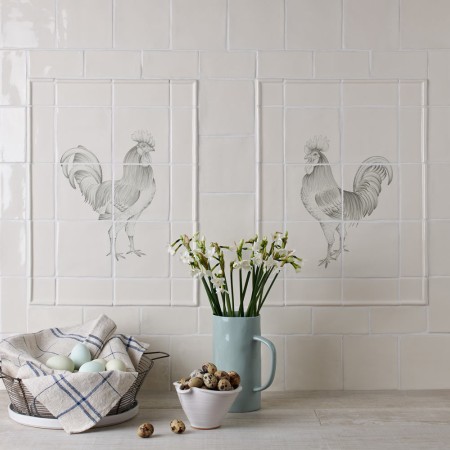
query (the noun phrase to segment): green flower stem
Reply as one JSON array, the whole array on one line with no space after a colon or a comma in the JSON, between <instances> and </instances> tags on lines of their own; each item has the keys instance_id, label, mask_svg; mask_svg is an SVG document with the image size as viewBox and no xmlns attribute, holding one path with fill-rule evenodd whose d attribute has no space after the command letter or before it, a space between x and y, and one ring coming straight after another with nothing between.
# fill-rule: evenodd
<instances>
[{"instance_id":1,"label":"green flower stem","mask_svg":"<svg viewBox=\"0 0 450 450\"><path fill-rule=\"evenodd\" d=\"M230 267L230 274L231 290L232 308L232 313L234 317L235 307L234 290L233 273L233 269L234 268Z\"/></svg>"},{"instance_id":2,"label":"green flower stem","mask_svg":"<svg viewBox=\"0 0 450 450\"><path fill-rule=\"evenodd\" d=\"M242 269L239 269L239 278L240 296L240 301L239 312L238 316L241 317L243 317L244 311L243 303L244 303L243 293L242 274Z\"/></svg>"},{"instance_id":3,"label":"green flower stem","mask_svg":"<svg viewBox=\"0 0 450 450\"><path fill-rule=\"evenodd\" d=\"M260 311L266 300L279 274L279 271L274 277L265 294L261 301L259 303L257 310L257 315L259 315Z\"/></svg>"},{"instance_id":4,"label":"green flower stem","mask_svg":"<svg viewBox=\"0 0 450 450\"><path fill-rule=\"evenodd\" d=\"M201 279L208 297L211 307L213 311L214 315L221 315L220 311L220 307L218 308L210 290L207 283L206 282L204 277L201 278Z\"/></svg>"}]
</instances>

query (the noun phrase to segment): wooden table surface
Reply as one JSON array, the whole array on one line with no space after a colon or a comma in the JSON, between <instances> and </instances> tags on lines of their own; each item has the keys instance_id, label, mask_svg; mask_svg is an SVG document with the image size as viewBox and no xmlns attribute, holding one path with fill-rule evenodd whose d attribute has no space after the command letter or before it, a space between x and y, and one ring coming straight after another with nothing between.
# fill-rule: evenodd
<instances>
[{"instance_id":1,"label":"wooden table surface","mask_svg":"<svg viewBox=\"0 0 450 450\"><path fill-rule=\"evenodd\" d=\"M47 430L28 427L16 423L8 417L7 408L9 402L6 392L2 391L0 395L0 450L36 450L47 449L62 450L79 449L87 450L94 449L129 450L133 449L188 450L291 449L340 449L344 450L397 449L425 449L429 450L450 449L450 391L393 391L361 392L347 391L293 392L264 392L262 409L256 412L240 414L228 414L220 429L205 431L191 429L181 409L175 392L166 393L140 392L140 411L137 417L125 423L111 427L97 429L77 435L69 435L59 430ZM138 425L146 421L151 422L155 428L154 436L149 439L137 438L136 431ZM168 425L173 418L180 418L185 421L188 430L182 435L174 435Z\"/></svg>"}]
</instances>

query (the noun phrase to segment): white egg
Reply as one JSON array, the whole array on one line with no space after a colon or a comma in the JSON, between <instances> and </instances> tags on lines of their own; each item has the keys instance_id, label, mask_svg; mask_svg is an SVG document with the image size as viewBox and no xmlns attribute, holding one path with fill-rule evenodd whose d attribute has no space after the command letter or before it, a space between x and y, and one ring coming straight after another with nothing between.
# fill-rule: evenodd
<instances>
[{"instance_id":1,"label":"white egg","mask_svg":"<svg viewBox=\"0 0 450 450\"><path fill-rule=\"evenodd\" d=\"M65 356L61 355L51 356L47 361L46 364L49 368L59 370L66 370L72 372L74 371L74 362L69 358Z\"/></svg>"},{"instance_id":2,"label":"white egg","mask_svg":"<svg viewBox=\"0 0 450 450\"><path fill-rule=\"evenodd\" d=\"M109 360L106 365L106 370L115 370L122 371L126 372L127 370L126 366L123 362L123 361L116 359L111 359L113 360Z\"/></svg>"},{"instance_id":3,"label":"white egg","mask_svg":"<svg viewBox=\"0 0 450 450\"><path fill-rule=\"evenodd\" d=\"M97 372L101 372L105 370L104 366L100 363L95 361L90 361L85 363L79 368L79 372L89 372L93 373Z\"/></svg>"},{"instance_id":4,"label":"white egg","mask_svg":"<svg viewBox=\"0 0 450 450\"><path fill-rule=\"evenodd\" d=\"M92 358L89 349L86 345L79 343L75 345L75 346L72 350L70 355L70 359L74 362L75 368L78 369L85 363L91 361Z\"/></svg>"},{"instance_id":5,"label":"white egg","mask_svg":"<svg viewBox=\"0 0 450 450\"><path fill-rule=\"evenodd\" d=\"M101 358L97 359L95 359L91 362L96 362L102 364L102 367L103 365L104 369L106 369L106 365L107 361L105 359Z\"/></svg>"}]
</instances>

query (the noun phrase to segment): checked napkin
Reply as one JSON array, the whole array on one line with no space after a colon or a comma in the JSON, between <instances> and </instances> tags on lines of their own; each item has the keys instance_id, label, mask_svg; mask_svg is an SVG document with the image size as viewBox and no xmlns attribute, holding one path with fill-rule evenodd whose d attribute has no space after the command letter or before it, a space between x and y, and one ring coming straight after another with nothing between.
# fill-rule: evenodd
<instances>
[{"instance_id":1,"label":"checked napkin","mask_svg":"<svg viewBox=\"0 0 450 450\"><path fill-rule=\"evenodd\" d=\"M2 362L2 370L5 374L22 379L24 384L36 400L43 404L58 420L67 433L78 433L89 429L105 416L128 390L137 378L136 368L148 345L137 341L133 337L114 333L116 326L114 322L103 314L98 318L79 326L63 328L53 328L34 333L19 335L7 338L0 342L0 355ZM65 371L51 369L44 364L51 356L58 355L69 356L72 349L78 343L82 343L89 348L92 358L121 359L128 368L128 372L106 371L98 373L72 373Z\"/></svg>"}]
</instances>

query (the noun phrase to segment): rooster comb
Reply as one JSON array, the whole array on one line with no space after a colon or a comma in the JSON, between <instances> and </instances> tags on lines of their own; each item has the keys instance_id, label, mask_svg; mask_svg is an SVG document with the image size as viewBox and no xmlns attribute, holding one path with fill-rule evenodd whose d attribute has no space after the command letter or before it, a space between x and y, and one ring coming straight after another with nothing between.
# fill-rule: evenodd
<instances>
[{"instance_id":1,"label":"rooster comb","mask_svg":"<svg viewBox=\"0 0 450 450\"><path fill-rule=\"evenodd\" d=\"M155 143L154 139L150 132L146 130L139 130L134 132L131 136L132 140L138 143L143 143L147 144L152 147L154 147Z\"/></svg>"},{"instance_id":2,"label":"rooster comb","mask_svg":"<svg viewBox=\"0 0 450 450\"><path fill-rule=\"evenodd\" d=\"M328 151L329 147L329 139L325 136L319 135L321 136L315 136L307 141L305 145L305 154L309 154L315 150L322 152Z\"/></svg>"}]
</instances>

